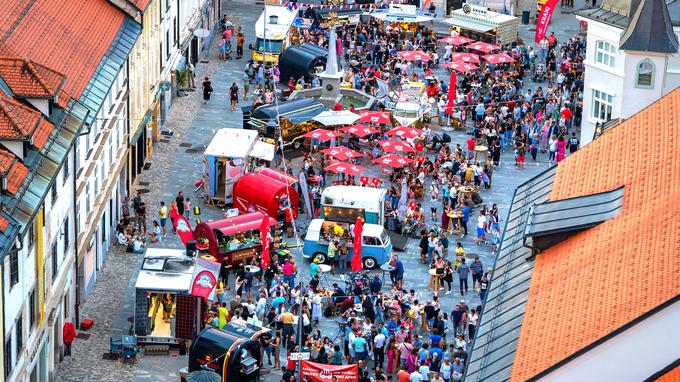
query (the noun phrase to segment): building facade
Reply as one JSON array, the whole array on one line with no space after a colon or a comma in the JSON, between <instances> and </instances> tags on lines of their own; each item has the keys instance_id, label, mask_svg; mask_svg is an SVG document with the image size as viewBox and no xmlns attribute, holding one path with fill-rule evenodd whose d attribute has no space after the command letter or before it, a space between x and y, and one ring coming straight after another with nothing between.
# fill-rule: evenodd
<instances>
[{"instance_id":1,"label":"building facade","mask_svg":"<svg viewBox=\"0 0 680 382\"><path fill-rule=\"evenodd\" d=\"M680 2L676 1L666 4L665 0L604 0L599 8L585 10L578 13L576 18L587 23L587 48L584 62L585 70L581 143L586 144L592 140L596 132L597 125L613 119L627 119L680 85L680 56L677 42L680 35Z\"/></svg>"}]
</instances>

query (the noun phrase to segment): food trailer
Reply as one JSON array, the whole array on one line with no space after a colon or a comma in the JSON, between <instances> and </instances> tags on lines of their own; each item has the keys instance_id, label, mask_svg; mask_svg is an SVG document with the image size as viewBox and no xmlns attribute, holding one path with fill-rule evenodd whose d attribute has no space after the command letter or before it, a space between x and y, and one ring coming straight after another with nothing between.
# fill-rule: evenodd
<instances>
[{"instance_id":1,"label":"food trailer","mask_svg":"<svg viewBox=\"0 0 680 382\"><path fill-rule=\"evenodd\" d=\"M292 207L297 213L298 199L298 195L296 189L291 185L280 182L262 173L248 173L240 178L234 185L234 199L233 206L243 213L259 211L279 221L283 221L285 214L285 208Z\"/></svg>"},{"instance_id":2,"label":"food trailer","mask_svg":"<svg viewBox=\"0 0 680 382\"><path fill-rule=\"evenodd\" d=\"M247 382L259 380L260 373L261 345L257 339L252 339L252 332L256 332L253 328L246 331L241 331L238 324L231 322L221 330L211 326L206 328L201 331L191 345L189 353L189 372L193 372L208 369L220 375L222 382Z\"/></svg>"},{"instance_id":3,"label":"food trailer","mask_svg":"<svg viewBox=\"0 0 680 382\"><path fill-rule=\"evenodd\" d=\"M281 53L290 45L291 35L291 27L298 13L284 6L273 6L267 5L256 22L255 27L256 42L253 48L253 60L258 63L262 63L266 66L277 64Z\"/></svg>"},{"instance_id":4,"label":"food trailer","mask_svg":"<svg viewBox=\"0 0 680 382\"><path fill-rule=\"evenodd\" d=\"M300 136L320 126L312 119L316 116L327 109L318 100L310 98L298 98L277 103L279 105L273 104L263 105L253 110L250 114L248 123L252 129L255 129L261 136L275 140L278 138L277 129L280 126L282 138L284 142L284 146L292 144L300 145L304 138ZM280 125L277 125L277 115Z\"/></svg>"},{"instance_id":5,"label":"food trailer","mask_svg":"<svg viewBox=\"0 0 680 382\"><path fill-rule=\"evenodd\" d=\"M234 183L245 173L251 153L258 139L258 131L225 128L217 131L204 153L203 191L206 201L220 205L225 205L232 203L233 187Z\"/></svg>"},{"instance_id":6,"label":"food trailer","mask_svg":"<svg viewBox=\"0 0 680 382\"><path fill-rule=\"evenodd\" d=\"M134 331L139 343L153 343L178 344L192 338L202 327L203 306L201 297L191 296L191 287L194 271L194 259L185 255L185 250L158 248L147 248L135 286L136 295L135 300Z\"/></svg>"},{"instance_id":7,"label":"food trailer","mask_svg":"<svg viewBox=\"0 0 680 382\"><path fill-rule=\"evenodd\" d=\"M216 262L220 262L226 257L230 265L236 266L242 262L260 254L262 249L262 244L260 232L260 226L266 215L261 212L254 212L234 217L202 222L197 225L194 231L194 236L199 250L212 256ZM275 243L281 242L280 230L276 229L280 223L268 216L271 232Z\"/></svg>"},{"instance_id":8,"label":"food trailer","mask_svg":"<svg viewBox=\"0 0 680 382\"><path fill-rule=\"evenodd\" d=\"M459 35L477 40L500 45L502 46L511 44L517 41L519 24L519 18L513 16L495 12L483 7L465 4L462 8L452 11L449 18L442 20L445 23L450 25L450 29Z\"/></svg>"},{"instance_id":9,"label":"food trailer","mask_svg":"<svg viewBox=\"0 0 680 382\"><path fill-rule=\"evenodd\" d=\"M291 46L282 53L279 59L280 79L281 83L287 83L291 77L296 80L303 76L306 81L311 81L312 77L324 71L326 63L327 50L310 43L307 43L300 46Z\"/></svg>"},{"instance_id":10,"label":"food trailer","mask_svg":"<svg viewBox=\"0 0 680 382\"><path fill-rule=\"evenodd\" d=\"M363 218L366 223L384 225L385 218L384 205L386 190L387 189L355 186L332 186L324 189L321 196L322 206L322 216L325 220L336 221L344 221L352 223L359 217Z\"/></svg>"}]
</instances>

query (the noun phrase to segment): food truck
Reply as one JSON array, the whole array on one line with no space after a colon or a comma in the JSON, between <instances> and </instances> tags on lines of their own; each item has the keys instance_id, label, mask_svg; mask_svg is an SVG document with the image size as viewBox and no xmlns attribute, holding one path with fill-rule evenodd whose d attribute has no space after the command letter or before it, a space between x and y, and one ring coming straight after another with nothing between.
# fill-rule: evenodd
<instances>
[{"instance_id":1,"label":"food truck","mask_svg":"<svg viewBox=\"0 0 680 382\"><path fill-rule=\"evenodd\" d=\"M355 25L362 20L362 17L368 14L357 4L351 4L349 5L313 7L308 7L303 13L304 17L312 20L312 28L324 28L328 27L328 22L331 15L335 16L335 22L339 25Z\"/></svg>"},{"instance_id":2,"label":"food truck","mask_svg":"<svg viewBox=\"0 0 680 382\"><path fill-rule=\"evenodd\" d=\"M207 201L218 205L232 204L234 183L246 172L251 158L271 160L271 148L259 148L265 142L259 142L257 131L239 129L225 128L217 131L204 153L203 190L204 196Z\"/></svg>"},{"instance_id":3,"label":"food truck","mask_svg":"<svg viewBox=\"0 0 680 382\"><path fill-rule=\"evenodd\" d=\"M193 342L189 350L189 359L188 372L194 372L207 369L221 375L221 382L250 382L259 380L261 366L260 362L262 349L258 337L263 332L269 332L268 328L263 330L243 323L239 320L233 320L221 330L215 327L209 326L202 330Z\"/></svg>"},{"instance_id":4,"label":"food truck","mask_svg":"<svg viewBox=\"0 0 680 382\"><path fill-rule=\"evenodd\" d=\"M199 223L194 230L194 238L200 251L212 256L212 260L220 262L227 257L229 265L236 266L245 261L260 254L262 249L262 244L260 232L260 226L264 218L268 218L273 239L273 248L281 242L281 232L278 228L279 222L261 212L252 212L247 214Z\"/></svg>"},{"instance_id":5,"label":"food truck","mask_svg":"<svg viewBox=\"0 0 680 382\"><path fill-rule=\"evenodd\" d=\"M280 79L281 83L287 83L291 77L296 80L303 76L306 81L311 81L312 77L324 71L326 64L327 50L310 43L306 43L300 46L290 46L282 53L279 59Z\"/></svg>"},{"instance_id":6,"label":"food truck","mask_svg":"<svg viewBox=\"0 0 680 382\"><path fill-rule=\"evenodd\" d=\"M255 25L256 42L253 48L253 60L258 63L263 63L267 66L277 64L280 55L290 43L291 27L298 13L283 6L274 6L266 5Z\"/></svg>"},{"instance_id":7,"label":"food truck","mask_svg":"<svg viewBox=\"0 0 680 382\"><path fill-rule=\"evenodd\" d=\"M384 225L385 221L384 203L387 190L380 188L353 186L332 186L324 189L321 196L322 207L321 211L323 219L331 221L347 221L353 223L357 217L363 218L366 223L373 224Z\"/></svg>"},{"instance_id":8,"label":"food truck","mask_svg":"<svg viewBox=\"0 0 680 382\"><path fill-rule=\"evenodd\" d=\"M334 226L340 226L346 239L348 250L348 261L353 257L353 241L351 236L354 225L346 220L340 220L332 221L321 219L313 219L310 224L303 241L303 257L308 259L313 258L318 258L322 263L327 261L327 257L329 241L336 230ZM385 228L381 225L367 223L363 225L362 236L362 246L361 255L364 268L369 269L374 269L389 261L392 251L392 244L389 236Z\"/></svg>"},{"instance_id":9,"label":"food truck","mask_svg":"<svg viewBox=\"0 0 680 382\"><path fill-rule=\"evenodd\" d=\"M428 101L425 84L422 82L405 82L401 86L401 91L398 100L392 109L391 118L394 126L400 126L421 128L424 116L430 113L431 105Z\"/></svg>"},{"instance_id":10,"label":"food truck","mask_svg":"<svg viewBox=\"0 0 680 382\"><path fill-rule=\"evenodd\" d=\"M139 343L155 343L178 344L194 337L197 332L202 328L203 307L201 297L191 296L191 287L194 271L194 258L185 255L185 250L158 248L147 248L135 286L135 300L134 333L137 337Z\"/></svg>"},{"instance_id":11,"label":"food truck","mask_svg":"<svg viewBox=\"0 0 680 382\"><path fill-rule=\"evenodd\" d=\"M491 11L484 7L468 4L464 4L462 8L452 11L449 18L442 20L445 24L450 24L450 29L459 35L481 41L503 46L511 44L517 41L519 24L519 18L513 16Z\"/></svg>"},{"instance_id":12,"label":"food truck","mask_svg":"<svg viewBox=\"0 0 680 382\"><path fill-rule=\"evenodd\" d=\"M244 213L259 211L279 221L283 221L285 216L285 209L291 207L297 213L298 199L298 195L296 189L291 185L280 182L262 173L248 173L240 178L234 185L234 199L233 204L234 208L238 208L239 212Z\"/></svg>"},{"instance_id":13,"label":"food truck","mask_svg":"<svg viewBox=\"0 0 680 382\"><path fill-rule=\"evenodd\" d=\"M281 128L281 133L285 146L293 144L296 148L300 146L304 138L300 136L320 126L312 119L316 116L327 109L318 100L310 98L297 98L277 103L279 105L273 104L264 105L255 109L250 113L248 123L252 129L254 129L263 137L276 140L278 137L277 128ZM277 125L277 115L278 117L279 125Z\"/></svg>"}]
</instances>

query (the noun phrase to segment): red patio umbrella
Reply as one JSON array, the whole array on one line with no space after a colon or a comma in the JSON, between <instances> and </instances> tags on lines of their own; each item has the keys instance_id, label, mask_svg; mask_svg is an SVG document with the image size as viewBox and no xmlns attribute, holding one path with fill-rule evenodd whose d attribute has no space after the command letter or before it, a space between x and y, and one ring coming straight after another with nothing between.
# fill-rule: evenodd
<instances>
[{"instance_id":1,"label":"red patio umbrella","mask_svg":"<svg viewBox=\"0 0 680 382\"><path fill-rule=\"evenodd\" d=\"M500 47L496 45L487 43L485 42L479 41L474 43L473 43L466 46L466 48L484 52L487 53L500 49Z\"/></svg>"},{"instance_id":2,"label":"red patio umbrella","mask_svg":"<svg viewBox=\"0 0 680 382\"><path fill-rule=\"evenodd\" d=\"M431 60L431 57L426 53L422 51L399 51L397 54L398 58L400 58L407 61L419 61L426 62Z\"/></svg>"},{"instance_id":3,"label":"red patio umbrella","mask_svg":"<svg viewBox=\"0 0 680 382\"><path fill-rule=\"evenodd\" d=\"M390 124L390 113L386 111L375 111L363 110L359 112L361 117L360 116L359 122L365 123L380 124Z\"/></svg>"},{"instance_id":4,"label":"red patio umbrella","mask_svg":"<svg viewBox=\"0 0 680 382\"><path fill-rule=\"evenodd\" d=\"M353 158L361 157L364 155L361 153L353 150L343 146L337 146L339 147L334 147L321 150L322 153L326 155L342 161Z\"/></svg>"},{"instance_id":5,"label":"red patio umbrella","mask_svg":"<svg viewBox=\"0 0 680 382\"><path fill-rule=\"evenodd\" d=\"M303 137L316 139L322 141L328 141L334 138L341 136L342 134L338 132L324 129L316 129L303 135Z\"/></svg>"},{"instance_id":6,"label":"red patio umbrella","mask_svg":"<svg viewBox=\"0 0 680 382\"><path fill-rule=\"evenodd\" d=\"M478 55L473 53L464 53L456 52L458 53L453 53L451 56L451 60L454 61L459 61L479 64L480 60Z\"/></svg>"},{"instance_id":7,"label":"red patio umbrella","mask_svg":"<svg viewBox=\"0 0 680 382\"><path fill-rule=\"evenodd\" d=\"M499 53L497 54L489 54L482 57L490 64L508 63L512 63L516 61L510 56L504 53Z\"/></svg>"},{"instance_id":8,"label":"red patio umbrella","mask_svg":"<svg viewBox=\"0 0 680 382\"><path fill-rule=\"evenodd\" d=\"M371 162L379 164L382 166L386 166L396 168L404 167L414 161L413 160L399 155L393 154L390 154L377 158Z\"/></svg>"},{"instance_id":9,"label":"red patio umbrella","mask_svg":"<svg viewBox=\"0 0 680 382\"><path fill-rule=\"evenodd\" d=\"M363 263L361 254L362 252L362 243L363 221L361 217L357 217L353 231L353 256L351 262L351 269L356 272L362 271L363 267Z\"/></svg>"},{"instance_id":10,"label":"red patio umbrella","mask_svg":"<svg viewBox=\"0 0 680 382\"><path fill-rule=\"evenodd\" d=\"M475 64L459 61L454 61L454 62L442 64L441 66L446 68L450 68L453 70L460 72L470 72L475 70L479 68Z\"/></svg>"},{"instance_id":11,"label":"red patio umbrella","mask_svg":"<svg viewBox=\"0 0 680 382\"><path fill-rule=\"evenodd\" d=\"M387 134L394 137L395 136L406 139L412 139L417 137L423 134L423 130L416 128L412 128L403 126L399 126L391 129L387 133Z\"/></svg>"},{"instance_id":12,"label":"red patio umbrella","mask_svg":"<svg viewBox=\"0 0 680 382\"><path fill-rule=\"evenodd\" d=\"M404 141L394 140L384 140L379 142L383 150L387 153L398 153L403 152L407 153L411 152L415 152L415 149L411 145Z\"/></svg>"},{"instance_id":13,"label":"red patio umbrella","mask_svg":"<svg viewBox=\"0 0 680 382\"><path fill-rule=\"evenodd\" d=\"M348 175L355 176L362 172L366 170L364 167L357 165L341 162L336 162L324 168L327 172L342 173Z\"/></svg>"},{"instance_id":14,"label":"red patio umbrella","mask_svg":"<svg viewBox=\"0 0 680 382\"><path fill-rule=\"evenodd\" d=\"M460 36L450 36L437 40L439 41L448 44L454 45L454 46L467 44L473 42L475 40Z\"/></svg>"},{"instance_id":15,"label":"red patio umbrella","mask_svg":"<svg viewBox=\"0 0 680 382\"><path fill-rule=\"evenodd\" d=\"M340 129L340 131L346 132L361 138L371 134L379 133L379 130L369 126L358 124L354 124L356 125L347 126Z\"/></svg>"}]
</instances>

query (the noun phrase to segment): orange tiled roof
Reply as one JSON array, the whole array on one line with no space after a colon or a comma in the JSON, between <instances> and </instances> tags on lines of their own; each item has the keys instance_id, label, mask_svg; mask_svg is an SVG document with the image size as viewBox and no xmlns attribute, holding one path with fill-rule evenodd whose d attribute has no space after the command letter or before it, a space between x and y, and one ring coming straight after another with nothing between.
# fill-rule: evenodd
<instances>
[{"instance_id":1,"label":"orange tiled roof","mask_svg":"<svg viewBox=\"0 0 680 382\"><path fill-rule=\"evenodd\" d=\"M654 380L654 382L676 382L680 381L680 366L676 366L676 367Z\"/></svg>"},{"instance_id":2,"label":"orange tiled roof","mask_svg":"<svg viewBox=\"0 0 680 382\"><path fill-rule=\"evenodd\" d=\"M144 11L150 2L150 0L129 0L134 6L143 11Z\"/></svg>"},{"instance_id":3,"label":"orange tiled roof","mask_svg":"<svg viewBox=\"0 0 680 382\"><path fill-rule=\"evenodd\" d=\"M5 53L0 50L0 76L7 84L14 96L23 97L50 98L57 95L65 79L64 75L37 63L34 63L29 60L16 57L5 56Z\"/></svg>"},{"instance_id":4,"label":"orange tiled roof","mask_svg":"<svg viewBox=\"0 0 680 382\"><path fill-rule=\"evenodd\" d=\"M4 232L9 226L9 222L8 220L1 216L0 217L0 232Z\"/></svg>"},{"instance_id":5,"label":"orange tiled roof","mask_svg":"<svg viewBox=\"0 0 680 382\"><path fill-rule=\"evenodd\" d=\"M32 138L32 143L38 150L42 150L50 135L54 129L54 125L44 118L41 113L27 106L16 100L0 95L0 139L19 140L26 140Z\"/></svg>"},{"instance_id":6,"label":"orange tiled roof","mask_svg":"<svg viewBox=\"0 0 680 382\"><path fill-rule=\"evenodd\" d=\"M0 175L4 176L7 180L6 190L13 195L17 193L29 173L28 168L23 163L19 162L14 154L6 150L0 149Z\"/></svg>"},{"instance_id":7,"label":"orange tiled roof","mask_svg":"<svg viewBox=\"0 0 680 382\"><path fill-rule=\"evenodd\" d=\"M680 294L680 262L677 258L677 240L680 236L680 180L680 163L677 159L677 144L671 137L680 136L680 87L606 133L559 164L550 199L558 200L612 190L624 185L624 200L621 214L593 228L582 231L537 255L531 280L526 310L516 351L511 381L524 381L535 376L665 302ZM650 126L654 127L654 133L650 134Z\"/></svg>"},{"instance_id":8,"label":"orange tiled roof","mask_svg":"<svg viewBox=\"0 0 680 382\"><path fill-rule=\"evenodd\" d=\"M80 98L90 79L120 28L125 15L106 0L71 0L65 1L43 0L0 0L0 40L9 45L19 54L65 75L69 79L64 85L64 91L72 97Z\"/></svg>"}]
</instances>

